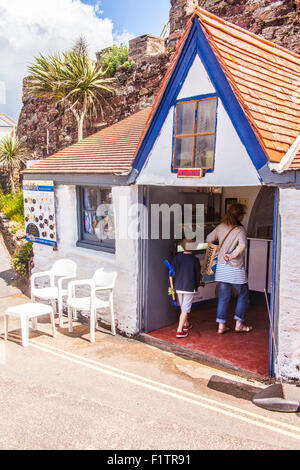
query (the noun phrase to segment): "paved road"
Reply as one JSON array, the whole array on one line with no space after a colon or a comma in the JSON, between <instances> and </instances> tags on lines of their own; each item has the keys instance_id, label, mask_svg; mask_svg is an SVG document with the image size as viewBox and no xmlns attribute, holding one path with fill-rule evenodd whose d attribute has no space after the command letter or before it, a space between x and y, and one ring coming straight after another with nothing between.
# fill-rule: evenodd
<instances>
[{"instance_id":1,"label":"paved road","mask_svg":"<svg viewBox=\"0 0 300 470\"><path fill-rule=\"evenodd\" d=\"M50 334L50 325L46 318L39 325L39 331L31 334L30 345L28 349L20 347L20 330L16 323L10 322L10 341L5 343L0 340L2 363L0 367L0 406L1 410L0 433L0 449L148 449L152 450L193 449L300 449L300 416L271 413L253 406L249 399L263 385L247 381L178 357L139 342L121 337L113 337L103 332L97 332L97 342L92 346L88 341L88 327L77 324L72 335L68 334L66 328L60 330L55 341ZM7 298L0 300L0 308L12 301ZM17 303L25 301L22 296L14 296L13 301ZM0 322L0 333L4 328Z\"/></svg>"},{"instance_id":2,"label":"paved road","mask_svg":"<svg viewBox=\"0 0 300 470\"><path fill-rule=\"evenodd\" d=\"M9 322L9 341L3 342L3 319L0 317L0 449L148 449L152 450L203 449L300 449L300 414L276 414L255 407L251 402L251 398L263 385L185 359L134 340L118 336L114 337L104 331L97 331L95 345L88 341L88 326L76 323L73 334L69 334L66 327L58 330L56 339L52 338L49 320L46 316L40 320L37 332L31 332L29 348L22 348L20 342L20 325L15 319ZM0 313L9 306L30 301L16 290L1 282ZM1 258L1 269L7 270L7 260Z\"/></svg>"}]
</instances>

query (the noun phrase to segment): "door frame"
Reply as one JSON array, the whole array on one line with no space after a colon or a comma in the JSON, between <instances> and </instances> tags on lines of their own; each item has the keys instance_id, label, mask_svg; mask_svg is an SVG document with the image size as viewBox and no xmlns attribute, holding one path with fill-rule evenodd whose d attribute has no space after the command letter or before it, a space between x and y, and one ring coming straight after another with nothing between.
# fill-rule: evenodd
<instances>
[{"instance_id":1,"label":"door frame","mask_svg":"<svg viewBox=\"0 0 300 470\"><path fill-rule=\"evenodd\" d=\"M279 296L280 274L281 243L281 225L279 213L279 188L275 186L274 209L273 241L272 266L272 284L271 293L270 312L272 325L270 325L269 334L269 377L275 377L275 363L276 359L275 348L272 331L272 326L275 334L275 339L277 342L278 334L279 312Z\"/></svg>"},{"instance_id":2,"label":"door frame","mask_svg":"<svg viewBox=\"0 0 300 470\"><path fill-rule=\"evenodd\" d=\"M279 188L275 187L274 208L273 244L272 257L272 277L271 298L270 307L271 319L275 334L276 339L278 336L279 305L279 278L280 264L281 228L279 213ZM147 265L148 241L144 236L140 236L138 249L139 257L138 296L138 323L139 333L144 333L145 315L145 296L148 276L147 273ZM275 351L271 325L269 331L269 377L275 377ZM142 185L138 189L138 196L139 204L144 204L148 209L149 205L149 186ZM145 213L140 220L141 228L141 235L144 235L146 226Z\"/></svg>"}]
</instances>

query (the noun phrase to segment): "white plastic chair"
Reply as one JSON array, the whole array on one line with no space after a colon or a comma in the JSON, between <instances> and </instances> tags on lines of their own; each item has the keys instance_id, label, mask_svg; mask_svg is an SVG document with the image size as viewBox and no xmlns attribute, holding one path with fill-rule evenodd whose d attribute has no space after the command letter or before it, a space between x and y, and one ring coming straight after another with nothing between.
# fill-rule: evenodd
<instances>
[{"instance_id":1,"label":"white plastic chair","mask_svg":"<svg viewBox=\"0 0 300 470\"><path fill-rule=\"evenodd\" d=\"M63 282L76 278L77 264L71 260L67 259L62 259L55 262L49 271L34 273L31 277L31 300L34 302L36 298L43 300L50 300L52 304L55 313L57 313L56 302L58 300L59 325L63 328L63 297L68 295L68 291L67 288L63 288ZM45 277L46 276L50 278L50 286L41 288L37 288L35 285L36 278ZM59 278L57 284L55 283L56 279L54 278Z\"/></svg>"},{"instance_id":2,"label":"white plastic chair","mask_svg":"<svg viewBox=\"0 0 300 470\"><path fill-rule=\"evenodd\" d=\"M67 301L68 309L69 331L71 334L73 330L72 321L73 309L85 311L89 311L90 315L90 340L93 344L95 341L95 330L97 322L97 309L110 308L111 322L111 330L113 335L116 335L113 300L113 291L117 276L117 272L105 272L102 267L96 271L92 279L88 279L70 282L68 288L68 296ZM90 297L76 297L76 286L90 286ZM109 296L109 300L107 301L97 297L97 292L108 292Z\"/></svg>"}]
</instances>

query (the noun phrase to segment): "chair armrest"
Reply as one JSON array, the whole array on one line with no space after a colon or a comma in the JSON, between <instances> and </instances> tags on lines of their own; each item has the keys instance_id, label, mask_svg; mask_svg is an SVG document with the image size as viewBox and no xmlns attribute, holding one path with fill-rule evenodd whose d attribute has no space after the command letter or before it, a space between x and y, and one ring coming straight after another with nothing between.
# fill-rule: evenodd
<instances>
[{"instance_id":1,"label":"chair armrest","mask_svg":"<svg viewBox=\"0 0 300 470\"><path fill-rule=\"evenodd\" d=\"M74 279L77 277L74 275L72 276L68 276L59 278L58 283L58 288L59 292L62 290L63 286L63 282L69 280Z\"/></svg>"},{"instance_id":2,"label":"chair armrest","mask_svg":"<svg viewBox=\"0 0 300 470\"><path fill-rule=\"evenodd\" d=\"M94 287L94 291L96 292L97 291L108 291L112 290L111 291L113 290L113 286L105 286L101 287Z\"/></svg>"},{"instance_id":3,"label":"chair armrest","mask_svg":"<svg viewBox=\"0 0 300 470\"><path fill-rule=\"evenodd\" d=\"M91 290L91 292L94 288L94 283L93 279L85 279L87 280L83 280L71 281L68 285L68 298L73 298L75 294L73 296L73 292L75 292L75 287L80 286L89 286Z\"/></svg>"}]
</instances>

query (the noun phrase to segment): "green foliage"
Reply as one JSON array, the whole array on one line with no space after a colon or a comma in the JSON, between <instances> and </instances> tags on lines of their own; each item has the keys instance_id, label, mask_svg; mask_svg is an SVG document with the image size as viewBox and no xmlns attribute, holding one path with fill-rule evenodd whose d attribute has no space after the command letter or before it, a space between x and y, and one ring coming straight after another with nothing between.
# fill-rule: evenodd
<instances>
[{"instance_id":1,"label":"green foliage","mask_svg":"<svg viewBox=\"0 0 300 470\"><path fill-rule=\"evenodd\" d=\"M0 211L2 212L11 220L21 224L23 227L24 223L24 211L23 192L21 191L14 195L10 193L6 194L0 192Z\"/></svg>"},{"instance_id":2,"label":"green foliage","mask_svg":"<svg viewBox=\"0 0 300 470\"><path fill-rule=\"evenodd\" d=\"M102 66L106 73L110 77L114 76L119 66L122 65L128 70L132 68L135 64L134 61L129 61L128 58L129 50L128 46L122 44L119 46L115 45L110 48L108 52L104 53L102 56Z\"/></svg>"},{"instance_id":3,"label":"green foliage","mask_svg":"<svg viewBox=\"0 0 300 470\"><path fill-rule=\"evenodd\" d=\"M14 195L16 191L13 174L15 168L19 169L23 167L28 157L27 151L23 143L15 136L8 135L4 137L0 140L0 162L3 168L3 169L7 171L10 179L11 189Z\"/></svg>"},{"instance_id":4,"label":"green foliage","mask_svg":"<svg viewBox=\"0 0 300 470\"><path fill-rule=\"evenodd\" d=\"M12 265L15 271L20 275L24 277L27 277L29 273L29 261L31 257L32 253L32 243L28 242L19 249L15 255L12 260Z\"/></svg>"}]
</instances>

